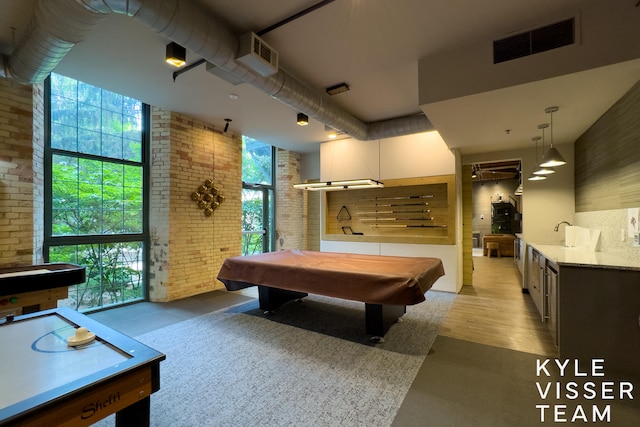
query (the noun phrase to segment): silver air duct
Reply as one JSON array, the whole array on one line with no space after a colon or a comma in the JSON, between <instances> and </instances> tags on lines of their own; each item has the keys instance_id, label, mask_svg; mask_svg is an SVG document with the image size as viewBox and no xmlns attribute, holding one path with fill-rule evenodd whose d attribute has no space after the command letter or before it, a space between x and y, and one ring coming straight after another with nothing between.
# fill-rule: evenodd
<instances>
[{"instance_id":1,"label":"silver air duct","mask_svg":"<svg viewBox=\"0 0 640 427\"><path fill-rule=\"evenodd\" d=\"M34 15L24 38L19 42L10 58L3 58L2 69L5 77L14 79L24 84L32 84L44 80L75 44L85 40L110 12L129 16L226 71L237 78L252 85L285 104L335 129L339 129L360 140L371 140L411 134L432 130L433 126L424 115L415 115L366 124L341 109L323 94L310 88L282 70L266 78L235 60L239 44L238 39L222 20L196 2L183 0L37 0Z\"/></svg>"}]
</instances>

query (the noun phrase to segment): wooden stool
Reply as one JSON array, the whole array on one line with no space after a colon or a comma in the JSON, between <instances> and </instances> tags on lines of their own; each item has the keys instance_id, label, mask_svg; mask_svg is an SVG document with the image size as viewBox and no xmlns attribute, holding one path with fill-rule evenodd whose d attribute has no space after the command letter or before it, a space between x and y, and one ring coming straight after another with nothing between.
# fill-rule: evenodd
<instances>
[{"instance_id":1,"label":"wooden stool","mask_svg":"<svg viewBox=\"0 0 640 427\"><path fill-rule=\"evenodd\" d=\"M487 256L490 257L491 257L492 250L496 250L495 251L497 257L501 257L499 243L495 242L489 242L485 245L487 245Z\"/></svg>"}]
</instances>

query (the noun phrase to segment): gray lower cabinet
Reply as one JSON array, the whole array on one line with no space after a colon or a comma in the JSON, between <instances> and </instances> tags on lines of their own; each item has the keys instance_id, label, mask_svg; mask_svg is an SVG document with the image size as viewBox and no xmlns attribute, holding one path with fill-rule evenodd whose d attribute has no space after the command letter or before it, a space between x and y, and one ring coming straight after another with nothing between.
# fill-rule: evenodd
<instances>
[{"instance_id":1,"label":"gray lower cabinet","mask_svg":"<svg viewBox=\"0 0 640 427\"><path fill-rule=\"evenodd\" d=\"M542 322L544 319L543 288L544 280L544 275L540 268L544 263L544 257L536 250L530 246L527 247L527 288L531 297L533 300L540 314Z\"/></svg>"},{"instance_id":2,"label":"gray lower cabinet","mask_svg":"<svg viewBox=\"0 0 640 427\"><path fill-rule=\"evenodd\" d=\"M544 305L545 309L544 314L547 326L553 338L555 345L559 346L558 333L558 266L547 260L545 264L544 273Z\"/></svg>"},{"instance_id":3,"label":"gray lower cabinet","mask_svg":"<svg viewBox=\"0 0 640 427\"><path fill-rule=\"evenodd\" d=\"M569 262L548 257L541 251L527 244L527 272L525 283L533 300L558 347L559 359L576 359L588 364L593 359L604 359L607 372L615 373L640 380L640 267L615 267L597 264Z\"/></svg>"},{"instance_id":4,"label":"gray lower cabinet","mask_svg":"<svg viewBox=\"0 0 640 427\"><path fill-rule=\"evenodd\" d=\"M558 288L558 266L549 260L541 253L535 249L529 246L527 252L527 263L528 273L527 278L528 290L539 312L541 319L547 326L553 338L556 345L558 345L558 336L557 332L558 324L558 302L557 298Z\"/></svg>"},{"instance_id":5,"label":"gray lower cabinet","mask_svg":"<svg viewBox=\"0 0 640 427\"><path fill-rule=\"evenodd\" d=\"M566 265L560 265L561 282L558 287L558 325L559 357L564 358L590 360L596 358L604 358L606 370L640 379L640 271L609 268L594 268Z\"/></svg>"}]
</instances>

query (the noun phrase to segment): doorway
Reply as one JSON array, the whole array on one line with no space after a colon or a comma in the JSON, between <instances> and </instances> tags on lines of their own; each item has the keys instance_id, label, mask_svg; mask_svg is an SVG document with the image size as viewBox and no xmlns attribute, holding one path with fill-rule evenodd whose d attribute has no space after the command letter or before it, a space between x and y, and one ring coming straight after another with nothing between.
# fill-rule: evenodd
<instances>
[{"instance_id":1,"label":"doorway","mask_svg":"<svg viewBox=\"0 0 640 427\"><path fill-rule=\"evenodd\" d=\"M521 160L517 159L474 163L463 166L463 216L464 220L463 255L464 268L463 277L463 284L473 285L474 278L473 257L483 256L484 252L483 247L484 236L494 234L514 234L522 232L522 208L520 187L521 183Z\"/></svg>"}]
</instances>

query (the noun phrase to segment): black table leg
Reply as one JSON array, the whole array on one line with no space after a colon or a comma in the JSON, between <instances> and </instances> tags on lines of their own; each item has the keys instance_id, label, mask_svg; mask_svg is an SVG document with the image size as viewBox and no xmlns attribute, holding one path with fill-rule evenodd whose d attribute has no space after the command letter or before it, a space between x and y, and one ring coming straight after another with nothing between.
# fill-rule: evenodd
<instances>
[{"instance_id":1,"label":"black table leg","mask_svg":"<svg viewBox=\"0 0 640 427\"><path fill-rule=\"evenodd\" d=\"M277 288L262 286L258 285L259 293L259 299L260 309L266 311L273 311L281 305L289 301L303 298L309 295L306 293L286 290Z\"/></svg>"},{"instance_id":2,"label":"black table leg","mask_svg":"<svg viewBox=\"0 0 640 427\"><path fill-rule=\"evenodd\" d=\"M373 304L365 303L366 329L367 334L377 337L383 337L392 325L397 322L400 317L406 313L406 306L400 305Z\"/></svg>"},{"instance_id":3,"label":"black table leg","mask_svg":"<svg viewBox=\"0 0 640 427\"><path fill-rule=\"evenodd\" d=\"M148 427L150 424L150 396L147 397L121 410L116 413L116 427Z\"/></svg>"}]
</instances>

